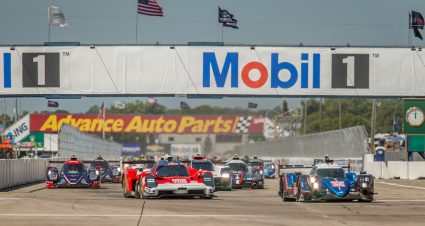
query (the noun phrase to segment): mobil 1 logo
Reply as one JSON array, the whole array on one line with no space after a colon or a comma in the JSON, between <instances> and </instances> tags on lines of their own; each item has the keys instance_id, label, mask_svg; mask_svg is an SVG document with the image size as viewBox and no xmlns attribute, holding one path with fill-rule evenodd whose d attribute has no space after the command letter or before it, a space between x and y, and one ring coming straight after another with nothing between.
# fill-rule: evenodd
<instances>
[{"instance_id":1,"label":"mobil 1 logo","mask_svg":"<svg viewBox=\"0 0 425 226\"><path fill-rule=\"evenodd\" d=\"M365 89L369 88L369 54L332 54L332 88L358 88Z\"/></svg>"},{"instance_id":2,"label":"mobil 1 logo","mask_svg":"<svg viewBox=\"0 0 425 226\"><path fill-rule=\"evenodd\" d=\"M23 87L60 87L60 72L59 53L22 53L22 61L23 75L22 79L23 83Z\"/></svg>"}]
</instances>

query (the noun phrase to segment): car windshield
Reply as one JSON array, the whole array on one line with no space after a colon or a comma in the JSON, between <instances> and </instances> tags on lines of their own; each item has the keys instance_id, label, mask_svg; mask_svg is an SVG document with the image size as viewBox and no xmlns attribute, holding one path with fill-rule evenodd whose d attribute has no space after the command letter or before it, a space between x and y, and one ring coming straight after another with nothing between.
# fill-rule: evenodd
<instances>
[{"instance_id":1,"label":"car windshield","mask_svg":"<svg viewBox=\"0 0 425 226\"><path fill-rule=\"evenodd\" d=\"M100 166L101 168L108 169L109 167L109 166L108 162L104 161L95 161L91 164L95 167Z\"/></svg>"},{"instance_id":2,"label":"car windshield","mask_svg":"<svg viewBox=\"0 0 425 226\"><path fill-rule=\"evenodd\" d=\"M202 170L214 171L213 163L205 161L207 162L192 162L192 168L195 168L197 170L203 169Z\"/></svg>"},{"instance_id":3,"label":"car windshield","mask_svg":"<svg viewBox=\"0 0 425 226\"><path fill-rule=\"evenodd\" d=\"M155 162L151 163L146 163L145 168L149 169L153 168L153 167L155 164Z\"/></svg>"},{"instance_id":4,"label":"car windshield","mask_svg":"<svg viewBox=\"0 0 425 226\"><path fill-rule=\"evenodd\" d=\"M172 165L162 166L162 165L158 167L156 172L158 176L166 177L171 176L189 176L189 173L186 167L182 165Z\"/></svg>"},{"instance_id":5,"label":"car windshield","mask_svg":"<svg viewBox=\"0 0 425 226\"><path fill-rule=\"evenodd\" d=\"M247 163L249 166L263 166L263 163L261 162L251 162Z\"/></svg>"},{"instance_id":6,"label":"car windshield","mask_svg":"<svg viewBox=\"0 0 425 226\"><path fill-rule=\"evenodd\" d=\"M82 172L84 168L84 165L82 164L64 164L62 170L65 172Z\"/></svg>"},{"instance_id":7,"label":"car windshield","mask_svg":"<svg viewBox=\"0 0 425 226\"><path fill-rule=\"evenodd\" d=\"M341 178L345 177L345 174L343 169L341 168L333 168L331 169L317 169L316 174L320 177L326 177L337 178Z\"/></svg>"},{"instance_id":8,"label":"car windshield","mask_svg":"<svg viewBox=\"0 0 425 226\"><path fill-rule=\"evenodd\" d=\"M247 167L246 164L240 163L229 163L228 166L234 171L247 171Z\"/></svg>"}]
</instances>

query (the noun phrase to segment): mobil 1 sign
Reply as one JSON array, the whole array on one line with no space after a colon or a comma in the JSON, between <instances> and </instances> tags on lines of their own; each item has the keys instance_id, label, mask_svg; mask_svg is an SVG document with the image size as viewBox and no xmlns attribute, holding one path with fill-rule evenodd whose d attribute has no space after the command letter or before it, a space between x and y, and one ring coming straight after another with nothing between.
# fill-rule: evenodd
<instances>
[{"instance_id":1,"label":"mobil 1 sign","mask_svg":"<svg viewBox=\"0 0 425 226\"><path fill-rule=\"evenodd\" d=\"M22 53L22 70L23 68L22 77L22 87L60 87L60 68L59 53Z\"/></svg>"},{"instance_id":2,"label":"mobil 1 sign","mask_svg":"<svg viewBox=\"0 0 425 226\"><path fill-rule=\"evenodd\" d=\"M14 51L6 47L0 47L0 95L91 95L180 95L255 96L308 96L383 97L425 97L425 63L425 51L408 48L356 48L253 46L168 46L96 46L92 48L87 46L59 47L14 47Z\"/></svg>"}]
</instances>

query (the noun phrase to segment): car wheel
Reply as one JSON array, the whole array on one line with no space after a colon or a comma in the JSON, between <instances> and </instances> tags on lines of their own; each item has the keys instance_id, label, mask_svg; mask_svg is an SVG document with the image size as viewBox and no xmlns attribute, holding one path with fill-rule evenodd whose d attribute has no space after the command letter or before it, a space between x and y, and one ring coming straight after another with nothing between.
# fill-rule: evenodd
<instances>
[{"instance_id":1,"label":"car wheel","mask_svg":"<svg viewBox=\"0 0 425 226\"><path fill-rule=\"evenodd\" d=\"M134 197L137 199L140 199L141 197L140 198L140 193L141 189L140 191L140 185L139 180L136 184L135 189L135 193Z\"/></svg>"},{"instance_id":2,"label":"car wheel","mask_svg":"<svg viewBox=\"0 0 425 226\"><path fill-rule=\"evenodd\" d=\"M127 179L128 178L124 177L122 182L123 192L123 196L126 198L130 198L131 196L130 192L128 190Z\"/></svg>"}]
</instances>

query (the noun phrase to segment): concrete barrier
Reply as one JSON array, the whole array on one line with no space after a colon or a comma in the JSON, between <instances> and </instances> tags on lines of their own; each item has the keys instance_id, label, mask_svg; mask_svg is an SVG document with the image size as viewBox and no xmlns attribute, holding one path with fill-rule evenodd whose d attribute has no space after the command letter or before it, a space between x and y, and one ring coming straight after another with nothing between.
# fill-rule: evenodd
<instances>
[{"instance_id":1,"label":"concrete barrier","mask_svg":"<svg viewBox=\"0 0 425 226\"><path fill-rule=\"evenodd\" d=\"M364 169L369 173L373 175L377 178L387 179L391 178L408 179L412 180L421 178L425 178L425 162L421 161L414 161L410 162L402 161L389 161L387 165L383 162L370 162L364 161Z\"/></svg>"},{"instance_id":2,"label":"concrete barrier","mask_svg":"<svg viewBox=\"0 0 425 226\"><path fill-rule=\"evenodd\" d=\"M50 161L46 159L12 159L10 160L0 160L0 190L26 184L45 180L45 175L46 169Z\"/></svg>"}]
</instances>

